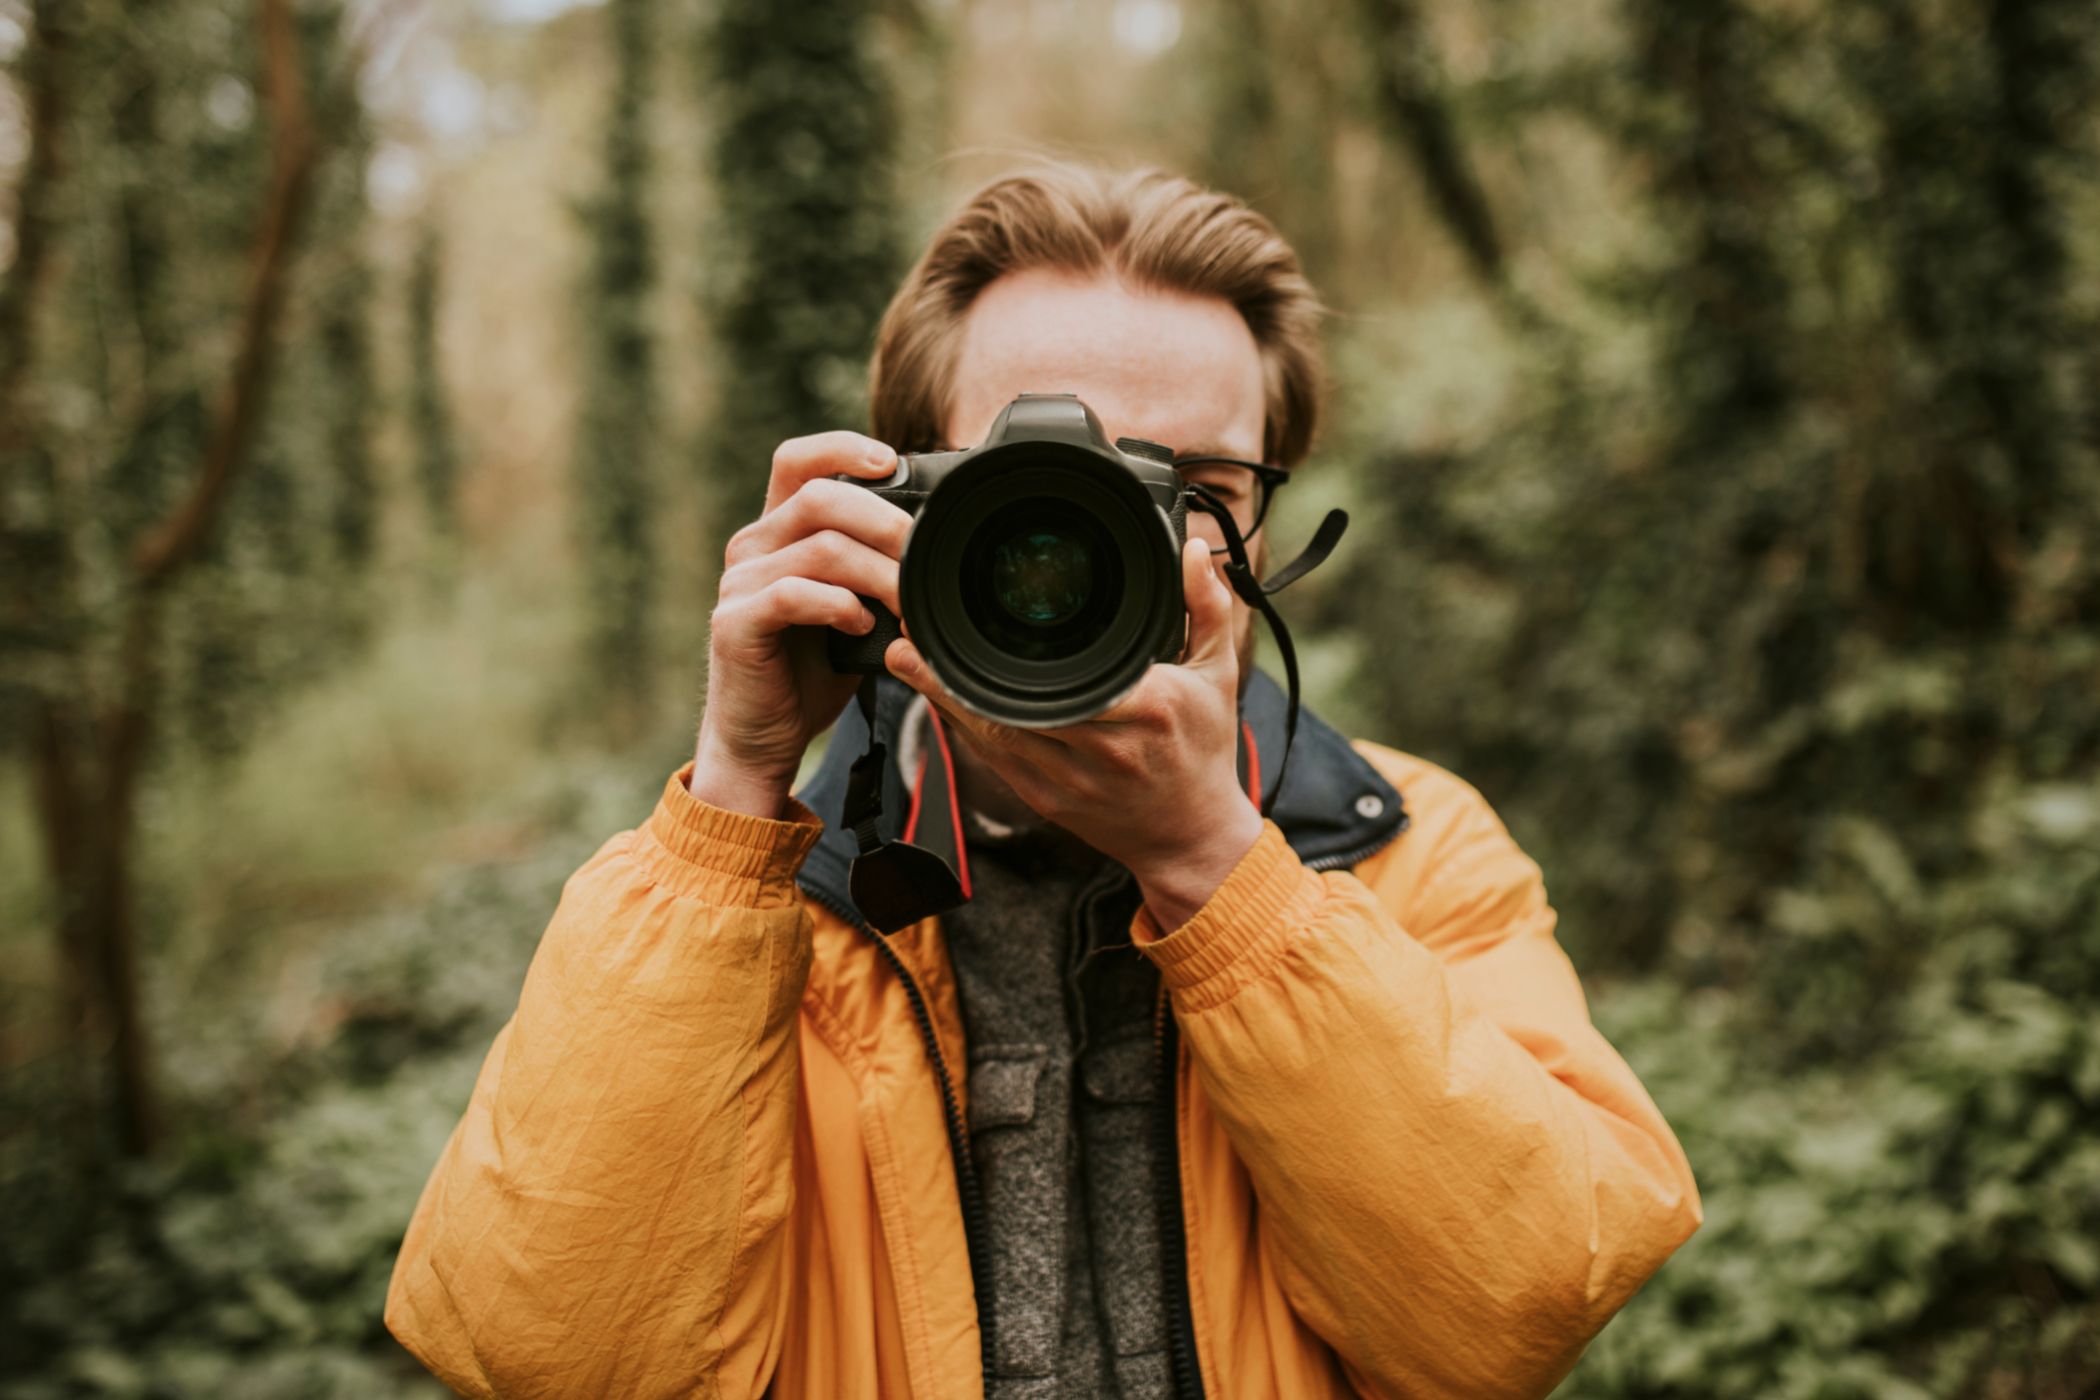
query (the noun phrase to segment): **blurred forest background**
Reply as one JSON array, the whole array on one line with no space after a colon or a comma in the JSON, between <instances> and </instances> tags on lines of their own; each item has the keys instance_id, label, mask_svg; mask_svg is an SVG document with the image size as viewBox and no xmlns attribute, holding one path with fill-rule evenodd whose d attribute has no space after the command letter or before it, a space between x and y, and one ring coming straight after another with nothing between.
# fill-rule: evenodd
<instances>
[{"instance_id":1,"label":"blurred forest background","mask_svg":"<svg viewBox=\"0 0 2100 1400\"><path fill-rule=\"evenodd\" d=\"M955 197L1032 151L1179 167L1249 197L1294 239L1331 302L1337 415L1274 529L1286 550L1336 501L1358 521L1337 562L1296 595L1317 705L1347 729L1424 754L1476 782L1542 864L1597 1015L1678 1127L1706 1192L1706 1227L1601 1337L1561 1393L1577 1397L2076 1397L2100 1394L2100 62L2092 0L608 0L0 0L0 1333L0 1396L372 1397L433 1392L379 1322L397 1239L569 870L647 807L688 747L718 541L755 509L774 440L860 419L871 325L911 251Z\"/></svg>"}]
</instances>

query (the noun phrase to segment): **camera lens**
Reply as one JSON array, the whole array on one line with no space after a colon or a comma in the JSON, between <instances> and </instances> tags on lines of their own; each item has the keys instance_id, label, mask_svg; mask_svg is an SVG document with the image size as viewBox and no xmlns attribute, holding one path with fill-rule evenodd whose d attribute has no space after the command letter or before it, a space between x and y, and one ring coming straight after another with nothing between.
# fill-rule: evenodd
<instances>
[{"instance_id":1,"label":"camera lens","mask_svg":"<svg viewBox=\"0 0 2100 1400\"><path fill-rule=\"evenodd\" d=\"M917 517L903 557L900 584L903 620L920 651L958 701L989 718L1026 727L1065 725L1099 712L1136 684L1153 660L1177 646L1183 622L1176 535L1162 506L1120 460L1071 444L1031 441L992 449L958 468L934 490Z\"/></svg>"}]
</instances>

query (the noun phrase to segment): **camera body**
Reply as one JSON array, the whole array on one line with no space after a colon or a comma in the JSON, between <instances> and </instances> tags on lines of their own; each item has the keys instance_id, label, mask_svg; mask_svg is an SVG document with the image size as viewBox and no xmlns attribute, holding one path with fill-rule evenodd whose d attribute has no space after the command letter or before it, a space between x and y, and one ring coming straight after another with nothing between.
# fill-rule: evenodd
<instances>
[{"instance_id":1,"label":"camera body","mask_svg":"<svg viewBox=\"0 0 2100 1400\"><path fill-rule=\"evenodd\" d=\"M1072 394L1023 394L1002 410L983 443L966 450L902 455L892 475L880 481L843 477L914 514L900 565L900 605L915 645L953 697L976 714L1016 727L1045 728L1075 723L1106 710L1138 683L1152 663L1177 659L1186 638L1180 555L1187 533L1188 493L1167 447L1140 439L1109 440L1094 412ZM832 629L827 641L829 661L841 673L880 673L887 645L901 634L898 619L879 603L864 598L877 620L870 633L858 636Z\"/></svg>"}]
</instances>

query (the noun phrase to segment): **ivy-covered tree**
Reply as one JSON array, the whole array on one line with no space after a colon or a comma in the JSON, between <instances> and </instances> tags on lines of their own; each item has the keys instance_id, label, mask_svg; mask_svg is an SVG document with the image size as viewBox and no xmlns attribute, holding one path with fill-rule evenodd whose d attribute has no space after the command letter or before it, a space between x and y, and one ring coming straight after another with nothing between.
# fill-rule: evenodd
<instances>
[{"instance_id":1,"label":"ivy-covered tree","mask_svg":"<svg viewBox=\"0 0 2100 1400\"><path fill-rule=\"evenodd\" d=\"M439 347L444 251L444 241L434 218L427 220L419 232L410 267L408 292L409 376L409 412L417 482L429 533L447 549L458 532L460 453Z\"/></svg>"},{"instance_id":2,"label":"ivy-covered tree","mask_svg":"<svg viewBox=\"0 0 2100 1400\"><path fill-rule=\"evenodd\" d=\"M816 0L790 9L758 0L723 0L702 35L700 56L705 100L715 119L712 160L718 212L709 233L712 316L719 374L706 450L718 543L758 510L773 448L786 437L865 422L864 374L876 324L901 271L892 163L897 136L892 94L874 42L879 7L864 0Z\"/></svg>"},{"instance_id":3,"label":"ivy-covered tree","mask_svg":"<svg viewBox=\"0 0 2100 1400\"><path fill-rule=\"evenodd\" d=\"M607 13L613 40L613 77L602 147L602 187L584 211L591 258L580 312L589 353L572 477L586 583L589 674L618 725L630 724L646 703L653 670L657 555L654 529L659 488L657 349L652 317L658 270L648 201L654 168L649 128L659 27L658 0L611 0Z\"/></svg>"},{"instance_id":4,"label":"ivy-covered tree","mask_svg":"<svg viewBox=\"0 0 2100 1400\"><path fill-rule=\"evenodd\" d=\"M374 283L369 267L362 260L341 269L321 300L319 329L327 376L336 389L327 426L334 489L330 512L330 532L338 560L349 569L362 569L373 561L377 543L378 483L371 437L370 408L377 400L374 357L368 317Z\"/></svg>"},{"instance_id":5,"label":"ivy-covered tree","mask_svg":"<svg viewBox=\"0 0 2100 1400\"><path fill-rule=\"evenodd\" d=\"M314 407L313 426L327 464L328 487L317 494L326 546L317 552L345 575L360 572L374 561L378 543L379 480L374 441L380 397L371 322L377 282L367 238L365 176L373 145L370 127L356 83L347 80L356 55L343 40L341 15L327 5L302 8L302 40L319 129L327 132L331 157L317 170L314 200L317 226L330 232L309 254L304 278L311 298L312 331L299 339L302 381L294 393Z\"/></svg>"},{"instance_id":6,"label":"ivy-covered tree","mask_svg":"<svg viewBox=\"0 0 2100 1400\"><path fill-rule=\"evenodd\" d=\"M365 574L374 561L379 507L374 444L379 398L367 331L374 288L363 173L372 145L339 8L316 4L298 11L299 44L313 127L326 147L313 172L308 221L285 309L271 396L241 480L185 582L183 606L171 613L167 701L179 736L210 760L230 760L287 692L342 658L368 630L376 601ZM223 81L207 92L207 120L229 146L252 139L253 116ZM231 153L206 147L215 162ZM236 225L225 236L238 247Z\"/></svg>"},{"instance_id":7,"label":"ivy-covered tree","mask_svg":"<svg viewBox=\"0 0 2100 1400\"><path fill-rule=\"evenodd\" d=\"M1197 86L1203 95L1194 107L1206 135L1190 171L1195 178L1250 199L1286 234L1313 282L1329 296L1342 295L1352 270L1340 265L1338 241L1337 119L1344 95L1335 82L1303 82L1302 74L1328 66L1326 47L1351 41L1348 26L1331 0L1318 0L1317 13L1284 13L1260 0L1222 0L1208 9L1209 24L1199 31L1194 53L1176 64L1186 69L1187 83L1177 74L1173 91Z\"/></svg>"},{"instance_id":8,"label":"ivy-covered tree","mask_svg":"<svg viewBox=\"0 0 2100 1400\"><path fill-rule=\"evenodd\" d=\"M2027 739L1958 654L2007 645L2045 578L2062 608L2085 586L2043 565L2093 519L2091 270L2065 241L2090 188L2099 19L2086 7L1901 1L1783 13L1755 4L1623 0L1614 39L1556 69L1545 59L1448 98L1450 144L1488 143L1532 120L1581 123L1609 143L1642 207L1643 234L1609 269L1545 231L1530 256L1557 264L1564 322L1535 337L1511 412L1482 443L1454 456L1374 449L1365 495L1403 556L1358 554L1352 587L1408 636L1365 657L1365 680L1394 730L1433 743L1492 792L1556 871L1571 925L1597 955L1641 967L1687 959L1710 977L1771 965L1769 934L1737 947L1715 931L1768 928L1776 902L1814 867L1841 813L1870 812L1931 868L1961 851L1948 819ZM1902 687L1940 674L1949 713L1910 712ZM1871 959L1848 981L1872 1001L1901 983ZM1881 693L1895 709L1841 722L1829 705ZM1638 377L1604 339L1630 331L1649 354ZM1425 42L1416 25L1366 33L1368 46ZM1832 1034L1870 1034L1870 1016L1823 1021Z\"/></svg>"}]
</instances>

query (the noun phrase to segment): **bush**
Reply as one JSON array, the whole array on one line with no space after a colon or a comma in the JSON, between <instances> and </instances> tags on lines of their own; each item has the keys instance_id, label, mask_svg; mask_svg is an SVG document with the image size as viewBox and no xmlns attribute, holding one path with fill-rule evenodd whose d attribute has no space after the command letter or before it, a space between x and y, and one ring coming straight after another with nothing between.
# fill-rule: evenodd
<instances>
[{"instance_id":1,"label":"bush","mask_svg":"<svg viewBox=\"0 0 2100 1400\"><path fill-rule=\"evenodd\" d=\"M1784 1028L1725 991L1689 996L1657 979L1617 987L1598 998L1598 1022L1634 1065L1680 1135L1703 1187L1705 1226L1600 1338L1563 1392L1574 1397L1788 1397L2086 1396L2100 1380L2100 1072L2100 1023L2090 1010L2100 983L2100 856L2092 837L2099 806L2088 789L2050 787L2017 792L1977 817L2002 845L1998 864L1920 896L1907 929L1918 967L1875 1052L1853 1062L1794 1069Z\"/></svg>"}]
</instances>

